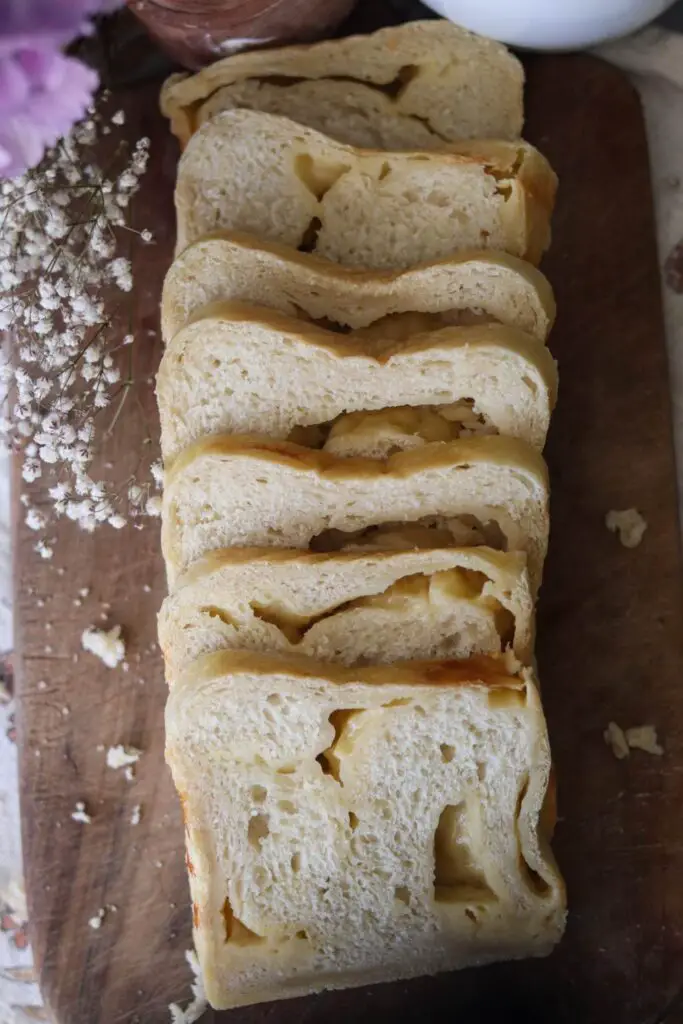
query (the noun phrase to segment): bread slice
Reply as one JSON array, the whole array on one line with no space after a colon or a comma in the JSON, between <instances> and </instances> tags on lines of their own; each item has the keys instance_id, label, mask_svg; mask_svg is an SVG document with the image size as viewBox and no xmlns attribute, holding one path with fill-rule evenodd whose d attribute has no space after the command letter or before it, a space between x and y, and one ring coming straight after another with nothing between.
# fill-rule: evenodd
<instances>
[{"instance_id":1,"label":"bread slice","mask_svg":"<svg viewBox=\"0 0 683 1024\"><path fill-rule=\"evenodd\" d=\"M537 264L550 239L549 223L556 189L556 177L544 157L526 142L478 141L451 144L438 153L359 151L285 118L243 109L219 113L192 137L179 163L175 197L178 235L177 252L205 234L218 228L251 232L258 237L313 251L341 263L372 269L397 269L453 255L460 249L476 248L502 250Z\"/></svg>"},{"instance_id":2,"label":"bread slice","mask_svg":"<svg viewBox=\"0 0 683 1024\"><path fill-rule=\"evenodd\" d=\"M533 606L524 555L477 547L461 549L407 550L348 554L304 554L299 551L266 548L221 550L201 558L179 579L176 591L165 600L158 618L159 642L164 655L167 681L173 685L179 673L200 655L227 648L277 653L297 653L349 665L389 662L422 658L466 658L476 653L502 653L508 646L525 665L530 662L533 643Z\"/></svg>"},{"instance_id":3,"label":"bread slice","mask_svg":"<svg viewBox=\"0 0 683 1024\"><path fill-rule=\"evenodd\" d=\"M447 21L416 21L374 33L315 44L249 52L224 58L193 75L177 74L168 79L161 91L161 107L183 147L195 130L218 111L239 107L285 115L351 145L387 149L438 149L447 141L479 137L515 139L522 133L524 69L503 45L471 33Z\"/></svg>"},{"instance_id":4,"label":"bread slice","mask_svg":"<svg viewBox=\"0 0 683 1024\"><path fill-rule=\"evenodd\" d=\"M337 454L373 454L375 434L392 450L418 446L430 440L448 440L478 432L500 433L521 438L539 449L543 447L556 394L557 374L553 357L537 340L517 330L497 324L443 328L392 339L391 323L349 337L270 311L239 303L216 303L199 312L190 324L175 335L164 352L157 377L157 393L161 423L161 449L167 464L185 447L207 434L259 432L274 438L289 438L297 428L322 427L341 416L333 430ZM408 406L402 421L386 432L386 414L374 413L371 443L364 442L357 423L343 413L384 409L397 406ZM325 430L320 429L301 442L327 449ZM338 447L347 425L354 427L346 452Z\"/></svg>"},{"instance_id":5,"label":"bread slice","mask_svg":"<svg viewBox=\"0 0 683 1024\"><path fill-rule=\"evenodd\" d=\"M348 669L297 657L270 657L250 652L225 652L204 656L185 673L170 694L166 712L166 754L184 809L195 940L210 1004L223 1008L454 969L501 959L546 955L561 936L565 918L564 887L548 845L554 817L547 730L531 672L510 673L502 659L477 658L470 662L415 662L399 666Z\"/></svg>"},{"instance_id":6,"label":"bread slice","mask_svg":"<svg viewBox=\"0 0 683 1024\"><path fill-rule=\"evenodd\" d=\"M262 242L243 232L216 231L191 244L177 256L165 277L161 308L162 335L166 342L205 306L217 301L246 302L339 328L355 330L377 324L380 329L390 316L392 324L418 312L425 328L464 323L485 319L514 327L545 342L555 319L555 302L549 282L537 268L507 253L465 250L455 256L403 270L360 270L356 267L342 266L313 253L301 253L275 242Z\"/></svg>"},{"instance_id":7,"label":"bread slice","mask_svg":"<svg viewBox=\"0 0 683 1024\"><path fill-rule=\"evenodd\" d=\"M552 290L546 278L532 265L505 253L466 249L450 258L399 271L367 271L339 265L312 253L302 253L275 242L260 241L242 232L218 232L205 236L184 249L171 266L164 281L161 308L162 336L166 342L203 307L217 300L241 301L273 309L306 320L319 320L331 326L359 329L391 317L394 321L408 314L422 313L425 327L485 318L521 329L542 341L546 339L556 315Z\"/></svg>"},{"instance_id":8,"label":"bread slice","mask_svg":"<svg viewBox=\"0 0 683 1024\"><path fill-rule=\"evenodd\" d=\"M538 587L548 536L548 489L545 462L536 451L517 439L489 436L438 444L399 453L384 460L340 458L294 444L245 435L221 435L202 440L184 450L167 473L164 491L161 540L170 584L198 557L223 547L270 546L330 551L354 544L388 544L385 536L374 528L389 524L417 524L425 536L399 540L399 546L433 547L485 543L498 548L527 552L532 588Z\"/></svg>"}]
</instances>

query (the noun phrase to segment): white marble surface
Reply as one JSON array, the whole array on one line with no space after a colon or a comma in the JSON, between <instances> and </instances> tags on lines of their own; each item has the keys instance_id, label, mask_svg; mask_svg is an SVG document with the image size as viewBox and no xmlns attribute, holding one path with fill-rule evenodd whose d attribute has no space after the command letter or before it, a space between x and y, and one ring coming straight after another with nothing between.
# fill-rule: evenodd
<instances>
[{"instance_id":1,"label":"white marble surface","mask_svg":"<svg viewBox=\"0 0 683 1024\"><path fill-rule=\"evenodd\" d=\"M631 73L643 100L650 142L661 260L663 266L673 247L683 240L683 35L675 35L658 28L650 28L634 37L602 48L598 53ZM13 707L11 703L0 704L0 904L10 904L15 917L21 917L21 855L20 850L16 747L7 737ZM39 995L35 984L20 980L31 963L30 952L16 950L9 932L0 931L0 1024L20 1024L46 1018L38 1008ZM683 493L683 309L683 296L665 285L663 295L666 320L678 466L679 492ZM10 650L12 645L9 464L7 456L0 453L0 653Z\"/></svg>"}]
</instances>

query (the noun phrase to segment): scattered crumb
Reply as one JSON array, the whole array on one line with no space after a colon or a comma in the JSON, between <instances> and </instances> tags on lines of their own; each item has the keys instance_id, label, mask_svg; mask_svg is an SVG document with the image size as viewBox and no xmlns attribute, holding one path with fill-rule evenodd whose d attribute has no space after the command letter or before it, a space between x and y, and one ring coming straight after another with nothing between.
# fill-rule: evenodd
<instances>
[{"instance_id":1,"label":"scattered crumb","mask_svg":"<svg viewBox=\"0 0 683 1024\"><path fill-rule=\"evenodd\" d=\"M143 587L143 592L146 593L150 593L151 591L151 586L148 584L144 584Z\"/></svg>"},{"instance_id":2,"label":"scattered crumb","mask_svg":"<svg viewBox=\"0 0 683 1024\"><path fill-rule=\"evenodd\" d=\"M47 684L45 680L39 680L37 684L38 691L39 690L43 691L47 688Z\"/></svg>"},{"instance_id":3,"label":"scattered crumb","mask_svg":"<svg viewBox=\"0 0 683 1024\"><path fill-rule=\"evenodd\" d=\"M81 801L76 803L75 808L71 815L72 820L84 824L90 824L92 821L92 817L85 811L85 803Z\"/></svg>"},{"instance_id":4,"label":"scattered crumb","mask_svg":"<svg viewBox=\"0 0 683 1024\"><path fill-rule=\"evenodd\" d=\"M94 916L89 919L88 923L90 927L95 930L100 929L102 924L105 917L106 911L104 907L101 907Z\"/></svg>"},{"instance_id":5,"label":"scattered crumb","mask_svg":"<svg viewBox=\"0 0 683 1024\"><path fill-rule=\"evenodd\" d=\"M133 782L135 778L135 771L133 765L128 765L124 771L124 776L128 782Z\"/></svg>"},{"instance_id":6,"label":"scattered crumb","mask_svg":"<svg viewBox=\"0 0 683 1024\"><path fill-rule=\"evenodd\" d=\"M43 599L39 598L36 601L36 605L37 607L42 609L45 605L45 601Z\"/></svg>"},{"instance_id":7,"label":"scattered crumb","mask_svg":"<svg viewBox=\"0 0 683 1024\"><path fill-rule=\"evenodd\" d=\"M618 532L621 544L627 548L634 548L639 545L647 528L647 522L635 507L623 510L612 510L607 513L605 520L607 528L612 532Z\"/></svg>"},{"instance_id":8,"label":"scattered crumb","mask_svg":"<svg viewBox=\"0 0 683 1024\"><path fill-rule=\"evenodd\" d=\"M608 726L604 733L605 742L610 746L615 757L619 759L625 758L629 756L629 750L624 731L614 722L609 722Z\"/></svg>"},{"instance_id":9,"label":"scattered crumb","mask_svg":"<svg viewBox=\"0 0 683 1024\"><path fill-rule=\"evenodd\" d=\"M158 860L156 861L155 862L155 866L157 869L161 869L163 866L163 865L162 861Z\"/></svg>"},{"instance_id":10,"label":"scattered crumb","mask_svg":"<svg viewBox=\"0 0 683 1024\"><path fill-rule=\"evenodd\" d=\"M140 823L141 817L141 805L138 804L133 807L131 814L130 823L132 826L136 826Z\"/></svg>"},{"instance_id":11,"label":"scattered crumb","mask_svg":"<svg viewBox=\"0 0 683 1024\"><path fill-rule=\"evenodd\" d=\"M127 769L138 761L142 753L135 748L126 746L119 744L107 750L106 760L107 766L115 770L123 768Z\"/></svg>"},{"instance_id":12,"label":"scattered crumb","mask_svg":"<svg viewBox=\"0 0 683 1024\"><path fill-rule=\"evenodd\" d=\"M106 749L105 748L104 744L98 744L96 748L96 749L98 752L102 752Z\"/></svg>"},{"instance_id":13,"label":"scattered crumb","mask_svg":"<svg viewBox=\"0 0 683 1024\"><path fill-rule=\"evenodd\" d=\"M64 575L66 571L64 567L58 567L56 571L59 576L63 576Z\"/></svg>"},{"instance_id":14,"label":"scattered crumb","mask_svg":"<svg viewBox=\"0 0 683 1024\"><path fill-rule=\"evenodd\" d=\"M81 588L78 592L79 597L84 598L88 597L90 593L90 588L88 587L83 587L85 588Z\"/></svg>"},{"instance_id":15,"label":"scattered crumb","mask_svg":"<svg viewBox=\"0 0 683 1024\"><path fill-rule=\"evenodd\" d=\"M121 627L117 624L107 631L91 627L83 631L81 641L83 649L95 655L109 668L114 668L125 658L125 644L121 637Z\"/></svg>"},{"instance_id":16,"label":"scattered crumb","mask_svg":"<svg viewBox=\"0 0 683 1024\"><path fill-rule=\"evenodd\" d=\"M53 548L51 547L43 541L39 541L34 545L34 549L42 558L47 559L51 559L53 556Z\"/></svg>"},{"instance_id":17,"label":"scattered crumb","mask_svg":"<svg viewBox=\"0 0 683 1024\"><path fill-rule=\"evenodd\" d=\"M76 607L81 607L83 602L81 598L74 598L72 604Z\"/></svg>"},{"instance_id":18,"label":"scattered crumb","mask_svg":"<svg viewBox=\"0 0 683 1024\"><path fill-rule=\"evenodd\" d=\"M50 622L45 622L44 627L46 630L47 631L51 631L52 629L52 623Z\"/></svg>"},{"instance_id":19,"label":"scattered crumb","mask_svg":"<svg viewBox=\"0 0 683 1024\"><path fill-rule=\"evenodd\" d=\"M656 727L650 724L633 727L626 730L621 729L615 722L610 722L604 734L605 742L610 746L616 758L621 759L629 756L630 749L638 749L656 756L661 756L665 751L657 740Z\"/></svg>"},{"instance_id":20,"label":"scattered crumb","mask_svg":"<svg viewBox=\"0 0 683 1024\"><path fill-rule=\"evenodd\" d=\"M53 653L53 647L50 645L45 645L44 649L44 653L48 655Z\"/></svg>"},{"instance_id":21,"label":"scattered crumb","mask_svg":"<svg viewBox=\"0 0 683 1024\"><path fill-rule=\"evenodd\" d=\"M128 672L130 667L129 663L127 661L123 661L121 665L121 667L124 672Z\"/></svg>"},{"instance_id":22,"label":"scattered crumb","mask_svg":"<svg viewBox=\"0 0 683 1024\"><path fill-rule=\"evenodd\" d=\"M69 707L65 706L61 708L61 713L63 717L67 717L70 715L70 711Z\"/></svg>"},{"instance_id":23,"label":"scattered crumb","mask_svg":"<svg viewBox=\"0 0 683 1024\"><path fill-rule=\"evenodd\" d=\"M184 1011L176 1004L170 1004L169 1009L171 1016L171 1024L194 1024L198 1021L208 1008L201 971L195 950L187 950L185 956L194 976L194 980L191 986L193 999Z\"/></svg>"},{"instance_id":24,"label":"scattered crumb","mask_svg":"<svg viewBox=\"0 0 683 1024\"><path fill-rule=\"evenodd\" d=\"M664 750L657 740L656 727L650 724L628 728L625 733L629 748L635 749L639 749L647 753L657 756L663 755Z\"/></svg>"}]
</instances>

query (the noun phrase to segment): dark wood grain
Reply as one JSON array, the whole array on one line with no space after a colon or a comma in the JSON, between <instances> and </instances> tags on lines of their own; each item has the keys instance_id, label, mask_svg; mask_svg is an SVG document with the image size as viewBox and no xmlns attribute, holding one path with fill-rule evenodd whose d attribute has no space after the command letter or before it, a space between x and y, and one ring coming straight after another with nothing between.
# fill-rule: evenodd
<instances>
[{"instance_id":1,"label":"dark wood grain","mask_svg":"<svg viewBox=\"0 0 683 1024\"><path fill-rule=\"evenodd\" d=\"M561 392L548 449L553 485L553 527L539 621L539 659L559 781L560 816L555 848L567 879L571 912L566 940L548 959L208 1016L207 1024L451 1021L543 1024L674 1024L683 1018L677 999L683 982L683 596L666 364L646 143L638 98L621 74L587 56L535 58L528 66L528 137L550 157L562 180L547 271L556 288L560 315L550 345L561 363ZM187 972L181 955L190 939L180 816L163 758L163 684L158 655L149 653L163 581L155 528L85 534L60 526L54 564L41 561L32 550L36 537L23 527L17 529L17 614L20 650L20 730L24 835L31 930L44 993L59 1024L166 1024L168 1001L188 997ZM158 287L173 235L169 204L174 154L154 113L154 90L127 97L132 127L156 139L154 170L137 202L140 215L161 241L139 271L131 315L144 329L155 325ZM99 614L99 601L111 602L110 621L123 624L129 641L130 673L108 670L79 651L80 631ZM656 723L667 750L662 760L636 751L626 762L614 760L601 735L610 718L624 725ZM151 388L143 407L131 407L105 457L129 461L148 433ZM609 508L640 507L650 525L640 548L626 551L603 525ZM106 768L97 744L132 743L144 751L134 784ZM96 815L91 826L73 824L69 812L83 798ZM88 928L87 919L103 904L117 905L98 932ZM94 600L77 609L71 599L82 586L92 586ZM150 373L160 353L152 341L139 355ZM143 804L142 824L129 825L131 807Z\"/></svg>"}]
</instances>

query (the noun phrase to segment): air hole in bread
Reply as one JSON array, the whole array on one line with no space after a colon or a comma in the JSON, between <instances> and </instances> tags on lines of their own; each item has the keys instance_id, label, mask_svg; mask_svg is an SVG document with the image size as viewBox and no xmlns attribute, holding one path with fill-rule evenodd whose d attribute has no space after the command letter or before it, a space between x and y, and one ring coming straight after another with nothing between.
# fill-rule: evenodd
<instances>
[{"instance_id":1,"label":"air hole in bread","mask_svg":"<svg viewBox=\"0 0 683 1024\"><path fill-rule=\"evenodd\" d=\"M294 815L297 811L297 807L292 801L283 799L278 801L278 808L284 812L284 813Z\"/></svg>"},{"instance_id":2,"label":"air hole in bread","mask_svg":"<svg viewBox=\"0 0 683 1024\"><path fill-rule=\"evenodd\" d=\"M359 411L343 414L331 422L302 428L294 428L287 440L310 447L322 449L340 457L361 456L380 459L388 457L396 452L438 442L447 442L466 437L497 434L497 430L483 414L477 411L471 398L466 398L457 402L438 405L388 407L380 410Z\"/></svg>"},{"instance_id":3,"label":"air hole in bread","mask_svg":"<svg viewBox=\"0 0 683 1024\"><path fill-rule=\"evenodd\" d=\"M476 915L472 909L468 907L465 910L465 914L472 922L477 923L478 919Z\"/></svg>"},{"instance_id":4,"label":"air hole in bread","mask_svg":"<svg viewBox=\"0 0 683 1024\"><path fill-rule=\"evenodd\" d=\"M267 795L267 789L260 785L256 785L251 788L251 794L252 800L256 803L261 803L265 802Z\"/></svg>"},{"instance_id":5,"label":"air hole in bread","mask_svg":"<svg viewBox=\"0 0 683 1024\"><path fill-rule=\"evenodd\" d=\"M298 873L301 869L301 856L299 852L293 854L290 861L290 866L293 873Z\"/></svg>"},{"instance_id":6,"label":"air hole in bread","mask_svg":"<svg viewBox=\"0 0 683 1024\"><path fill-rule=\"evenodd\" d=\"M234 914L229 899L226 898L222 909L222 913L225 929L225 941L230 942L238 946L248 946L260 944L266 941L264 937L259 935L250 929L239 920Z\"/></svg>"},{"instance_id":7,"label":"air hole in bread","mask_svg":"<svg viewBox=\"0 0 683 1024\"><path fill-rule=\"evenodd\" d=\"M317 217L313 217L304 232L298 247L299 251L306 252L313 252L316 247L318 235L322 226L321 220Z\"/></svg>"},{"instance_id":8,"label":"air hole in bread","mask_svg":"<svg viewBox=\"0 0 683 1024\"><path fill-rule=\"evenodd\" d=\"M383 708L391 708L401 706L406 706L411 704L413 702L408 698L397 698L383 704L382 705Z\"/></svg>"},{"instance_id":9,"label":"air hole in bread","mask_svg":"<svg viewBox=\"0 0 683 1024\"><path fill-rule=\"evenodd\" d=\"M440 750L442 761L445 763L450 763L453 759L455 755L455 749L452 745L443 743L440 746Z\"/></svg>"},{"instance_id":10,"label":"air hole in bread","mask_svg":"<svg viewBox=\"0 0 683 1024\"><path fill-rule=\"evenodd\" d=\"M455 517L423 517L411 522L404 523L390 522L355 531L344 531L329 528L312 538L309 547L311 551L326 553L337 551L349 551L373 549L382 550L408 548L424 548L486 545L502 551L507 551L507 539L498 523L492 520L483 521L472 515L465 514Z\"/></svg>"},{"instance_id":11,"label":"air hole in bread","mask_svg":"<svg viewBox=\"0 0 683 1024\"><path fill-rule=\"evenodd\" d=\"M384 180L391 174L391 169L389 164L386 160L382 165L378 177L378 181Z\"/></svg>"},{"instance_id":12,"label":"air hole in bread","mask_svg":"<svg viewBox=\"0 0 683 1024\"><path fill-rule=\"evenodd\" d=\"M385 83L370 82L350 75L326 75L316 80L320 82L344 82L360 86L365 90L382 94L393 100L398 100L412 80L420 74L420 66L411 64L402 66L391 80ZM310 83L312 79L296 75L275 74L271 75L246 75L244 81L253 81L261 85L272 86L282 89L290 88L302 84ZM209 94L207 98L197 102L189 109L194 113L202 114L202 110L221 89L220 88ZM429 129L430 127L426 119L415 117L416 120L424 121Z\"/></svg>"},{"instance_id":13,"label":"air hole in bread","mask_svg":"<svg viewBox=\"0 0 683 1024\"><path fill-rule=\"evenodd\" d=\"M256 814L251 817L249 822L247 835L249 844L255 849L260 851L264 840L270 833L268 816L264 814Z\"/></svg>"},{"instance_id":14,"label":"air hole in bread","mask_svg":"<svg viewBox=\"0 0 683 1024\"><path fill-rule=\"evenodd\" d=\"M295 933L295 937L299 939L308 941L309 937L305 929L301 929Z\"/></svg>"},{"instance_id":15,"label":"air hole in bread","mask_svg":"<svg viewBox=\"0 0 683 1024\"><path fill-rule=\"evenodd\" d=\"M434 837L434 878L435 898L437 902L458 902L462 900L464 893L480 892L490 896L494 895L483 872L476 862L476 856L471 847L471 834L468 816L475 813L464 801L455 805L447 805L441 813Z\"/></svg>"},{"instance_id":16,"label":"air hole in bread","mask_svg":"<svg viewBox=\"0 0 683 1024\"><path fill-rule=\"evenodd\" d=\"M320 159L315 159L308 152L297 154L294 160L294 171L297 177L320 203L325 195L343 175L350 170L350 165L339 163L330 163Z\"/></svg>"},{"instance_id":17,"label":"air hole in bread","mask_svg":"<svg viewBox=\"0 0 683 1024\"><path fill-rule=\"evenodd\" d=\"M408 906L410 905L410 891L407 887L403 886L399 886L394 889L394 895L395 899Z\"/></svg>"},{"instance_id":18,"label":"air hole in bread","mask_svg":"<svg viewBox=\"0 0 683 1024\"><path fill-rule=\"evenodd\" d=\"M239 623L234 619L230 615L227 611L216 606L204 606L199 609L199 615L205 615L214 620L218 620L227 626L235 630L239 630Z\"/></svg>"},{"instance_id":19,"label":"air hole in bread","mask_svg":"<svg viewBox=\"0 0 683 1024\"><path fill-rule=\"evenodd\" d=\"M339 755L342 751L342 747L349 721L358 714L363 712L359 709L336 709L329 716L329 722L334 731L334 737L329 746L315 758L320 765L324 774L330 776L343 787L340 775L341 764Z\"/></svg>"},{"instance_id":20,"label":"air hole in bread","mask_svg":"<svg viewBox=\"0 0 683 1024\"><path fill-rule=\"evenodd\" d=\"M348 816L349 820L349 826L353 831L357 828L359 823L359 819L355 812L350 811Z\"/></svg>"},{"instance_id":21,"label":"air hole in bread","mask_svg":"<svg viewBox=\"0 0 683 1024\"><path fill-rule=\"evenodd\" d=\"M524 800L527 794L530 779L526 776L523 781L518 794L515 819L515 829L518 846L518 865L521 875L531 891L540 896L548 895L551 886L542 877L525 859L519 830L519 820Z\"/></svg>"}]
</instances>

